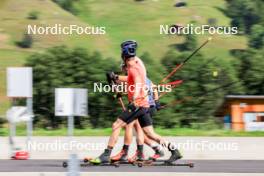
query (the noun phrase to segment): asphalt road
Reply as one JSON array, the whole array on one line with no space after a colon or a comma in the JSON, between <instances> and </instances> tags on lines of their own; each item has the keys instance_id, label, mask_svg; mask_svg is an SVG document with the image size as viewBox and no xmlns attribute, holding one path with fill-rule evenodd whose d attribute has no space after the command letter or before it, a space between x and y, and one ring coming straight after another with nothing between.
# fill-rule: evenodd
<instances>
[{"instance_id":1,"label":"asphalt road","mask_svg":"<svg viewBox=\"0 0 264 176\"><path fill-rule=\"evenodd\" d=\"M227 173L264 173L264 160L191 160L195 164L194 168L190 168L185 166L147 166L140 168L136 166L128 165L121 165L118 169L113 166L95 166L81 167L81 172L197 172ZM62 165L63 160L20 160L0 160L0 172L67 172L67 168L63 168ZM179 162L184 162L183 160Z\"/></svg>"}]
</instances>

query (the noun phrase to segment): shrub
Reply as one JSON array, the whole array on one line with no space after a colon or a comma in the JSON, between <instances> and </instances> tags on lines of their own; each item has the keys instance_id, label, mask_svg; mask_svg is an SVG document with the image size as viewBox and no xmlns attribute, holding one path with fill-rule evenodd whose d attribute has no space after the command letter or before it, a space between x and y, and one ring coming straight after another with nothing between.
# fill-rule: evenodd
<instances>
[{"instance_id":1,"label":"shrub","mask_svg":"<svg viewBox=\"0 0 264 176\"><path fill-rule=\"evenodd\" d=\"M39 12L37 11L33 11L29 12L29 13L27 18L33 20L39 19L38 18L39 16Z\"/></svg>"},{"instance_id":2,"label":"shrub","mask_svg":"<svg viewBox=\"0 0 264 176\"><path fill-rule=\"evenodd\" d=\"M101 54L97 52L90 54L83 48L77 48L71 49L64 46L57 47L53 47L42 53L37 53L29 57L25 66L33 67L34 71L34 115L35 113L34 123L36 127L49 127L50 129L59 128L67 123L65 118L59 118L54 116L54 97L55 99L54 89L60 87L65 87L86 88L90 90L89 93L89 114L90 118L86 117L75 117L75 124L77 128L83 128L88 124L93 127L109 127L117 115L117 111L114 107L118 107L117 101L113 102L112 98L113 94L109 93L96 92L92 91L94 88L94 83L101 83L106 84L105 77L105 73L108 71L117 69L113 62L105 62L105 60L114 60L109 58L106 59L102 58Z\"/></svg>"},{"instance_id":3,"label":"shrub","mask_svg":"<svg viewBox=\"0 0 264 176\"><path fill-rule=\"evenodd\" d=\"M74 1L77 1L75 0L51 0L56 3L62 8L67 11L71 12L73 14L77 14L77 10L74 5Z\"/></svg>"},{"instance_id":4,"label":"shrub","mask_svg":"<svg viewBox=\"0 0 264 176\"><path fill-rule=\"evenodd\" d=\"M17 42L17 45L22 48L31 48L32 44L33 44L33 40L32 36L28 34L24 34L24 36L22 40Z\"/></svg>"},{"instance_id":5,"label":"shrub","mask_svg":"<svg viewBox=\"0 0 264 176\"><path fill-rule=\"evenodd\" d=\"M185 2L179 2L174 5L176 7L182 7L187 6L187 3Z\"/></svg>"},{"instance_id":6,"label":"shrub","mask_svg":"<svg viewBox=\"0 0 264 176\"><path fill-rule=\"evenodd\" d=\"M211 26L216 26L217 24L217 19L215 18L209 18L207 21L207 23Z\"/></svg>"}]
</instances>

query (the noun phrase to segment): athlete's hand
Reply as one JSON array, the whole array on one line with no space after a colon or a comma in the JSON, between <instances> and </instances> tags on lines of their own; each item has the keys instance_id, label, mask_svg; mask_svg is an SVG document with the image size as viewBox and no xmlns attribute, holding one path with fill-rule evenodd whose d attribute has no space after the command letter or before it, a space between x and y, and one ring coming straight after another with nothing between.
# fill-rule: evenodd
<instances>
[{"instance_id":1,"label":"athlete's hand","mask_svg":"<svg viewBox=\"0 0 264 176\"><path fill-rule=\"evenodd\" d=\"M157 110L158 111L162 109L162 107L159 101L157 100L155 100L155 106Z\"/></svg>"},{"instance_id":2,"label":"athlete's hand","mask_svg":"<svg viewBox=\"0 0 264 176\"><path fill-rule=\"evenodd\" d=\"M118 92L115 97L117 98L115 99L121 98L122 97L122 93L120 92Z\"/></svg>"},{"instance_id":3,"label":"athlete's hand","mask_svg":"<svg viewBox=\"0 0 264 176\"><path fill-rule=\"evenodd\" d=\"M134 112L137 108L134 103L130 103L129 102L128 107L127 109L133 112L133 110Z\"/></svg>"},{"instance_id":4,"label":"athlete's hand","mask_svg":"<svg viewBox=\"0 0 264 176\"><path fill-rule=\"evenodd\" d=\"M112 82L112 80L115 84L118 79L118 75L116 75L112 70L111 72L107 72L106 75L108 83L111 84Z\"/></svg>"}]
</instances>

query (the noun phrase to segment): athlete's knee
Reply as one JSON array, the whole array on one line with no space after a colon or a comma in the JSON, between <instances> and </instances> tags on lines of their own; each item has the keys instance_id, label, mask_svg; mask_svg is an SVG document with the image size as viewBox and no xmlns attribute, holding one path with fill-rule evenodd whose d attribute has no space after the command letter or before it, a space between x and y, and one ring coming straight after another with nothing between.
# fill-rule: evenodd
<instances>
[{"instance_id":1,"label":"athlete's knee","mask_svg":"<svg viewBox=\"0 0 264 176\"><path fill-rule=\"evenodd\" d=\"M158 142L159 142L160 138L159 140L159 135L157 135L154 131L150 130L144 130L145 135L149 138Z\"/></svg>"},{"instance_id":2,"label":"athlete's knee","mask_svg":"<svg viewBox=\"0 0 264 176\"><path fill-rule=\"evenodd\" d=\"M119 128L121 128L121 126L119 122L117 121L112 124L112 129L113 131Z\"/></svg>"},{"instance_id":3,"label":"athlete's knee","mask_svg":"<svg viewBox=\"0 0 264 176\"><path fill-rule=\"evenodd\" d=\"M134 122L130 122L132 123L127 124L125 128L131 128L132 129L134 125Z\"/></svg>"},{"instance_id":4,"label":"athlete's knee","mask_svg":"<svg viewBox=\"0 0 264 176\"><path fill-rule=\"evenodd\" d=\"M153 138L153 133L151 131L144 128L144 133L147 137L152 138Z\"/></svg>"}]
</instances>

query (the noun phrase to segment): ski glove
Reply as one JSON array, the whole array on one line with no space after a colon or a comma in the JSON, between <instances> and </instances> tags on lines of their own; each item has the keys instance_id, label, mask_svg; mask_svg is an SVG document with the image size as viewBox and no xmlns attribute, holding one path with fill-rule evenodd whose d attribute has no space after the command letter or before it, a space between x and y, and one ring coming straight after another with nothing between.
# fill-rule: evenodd
<instances>
[{"instance_id":1,"label":"ski glove","mask_svg":"<svg viewBox=\"0 0 264 176\"><path fill-rule=\"evenodd\" d=\"M118 75L116 75L112 70L111 72L107 72L106 74L107 80L110 85L112 85L112 80L115 84L118 79Z\"/></svg>"},{"instance_id":2,"label":"ski glove","mask_svg":"<svg viewBox=\"0 0 264 176\"><path fill-rule=\"evenodd\" d=\"M158 111L162 109L162 107L159 101L157 100L155 100L155 106L157 110Z\"/></svg>"},{"instance_id":3,"label":"ski glove","mask_svg":"<svg viewBox=\"0 0 264 176\"><path fill-rule=\"evenodd\" d=\"M129 102L128 107L127 109L132 112L135 111L136 111L137 107L132 103L130 103Z\"/></svg>"}]
</instances>

